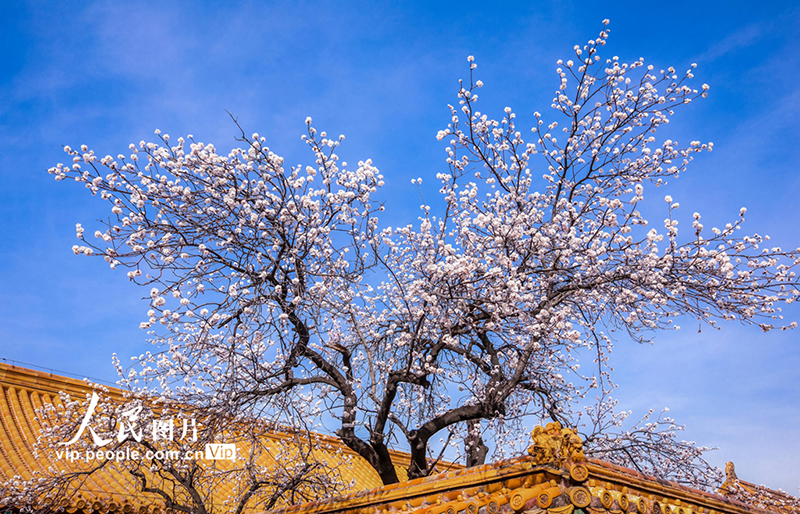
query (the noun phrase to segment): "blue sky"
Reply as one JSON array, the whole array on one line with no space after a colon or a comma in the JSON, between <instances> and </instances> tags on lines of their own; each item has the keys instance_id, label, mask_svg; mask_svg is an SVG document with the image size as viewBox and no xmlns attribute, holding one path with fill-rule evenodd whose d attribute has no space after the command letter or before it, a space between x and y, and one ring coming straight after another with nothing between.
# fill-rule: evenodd
<instances>
[{"instance_id":1,"label":"blue sky","mask_svg":"<svg viewBox=\"0 0 800 514\"><path fill-rule=\"evenodd\" d=\"M371 158L386 177L387 225L414 221L421 199L410 178L431 177L445 169L444 146L434 135L448 123L447 103L456 101L457 80L468 72L466 55L476 56L478 77L486 84L481 95L482 111L499 113L505 105L513 107L522 126L536 109L546 114L557 84L555 60L570 57L572 46L597 36L604 18L610 18L611 38L603 54L629 61L640 57L660 68L673 65L680 71L697 62L696 81L712 85L709 98L679 112L663 135L679 140L714 141L715 151L697 159L687 174L666 187L680 204L685 228L693 211L702 212L707 227L735 219L741 206L748 207L748 231L771 235L776 246L800 247L800 216L795 201L800 194L800 98L799 7L793 2L671 2L667 4L525 1L493 6L486 2L318 2L136 2L125 8L121 2L3 2L0 6L0 217L4 226L0 255L0 357L114 381L110 354L135 355L147 346L138 325L148 307L139 291L101 261L72 255L76 222L91 231L106 208L75 184L56 183L45 170L66 158L61 146L87 144L101 154L116 154L159 129L174 136L190 134L223 150L234 146L236 130L226 111L233 113L247 132L258 131L290 164L309 161L300 138L308 115L320 130L348 135L340 151L347 162ZM688 320L681 331L656 334L654 346L640 346L620 339L614 357L621 404L637 413L665 406L687 427L686 438L722 448L711 456L718 465L733 459L740 477L797 493L800 473L800 332L769 333L733 324L701 332ZM795 308L786 315L800 321ZM664 215L654 207L654 222Z\"/></svg>"}]
</instances>

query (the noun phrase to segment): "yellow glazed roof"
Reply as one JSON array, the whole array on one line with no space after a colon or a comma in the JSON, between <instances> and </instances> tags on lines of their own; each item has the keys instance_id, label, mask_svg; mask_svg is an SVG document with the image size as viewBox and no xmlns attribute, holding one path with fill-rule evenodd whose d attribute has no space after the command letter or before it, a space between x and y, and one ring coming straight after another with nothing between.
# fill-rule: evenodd
<instances>
[{"instance_id":1,"label":"yellow glazed roof","mask_svg":"<svg viewBox=\"0 0 800 514\"><path fill-rule=\"evenodd\" d=\"M800 500L788 494L739 480L729 464L728 479L717 495L641 474L637 471L584 457L580 437L556 424L535 428L529 455L488 465L464 469L454 465L445 473L383 487L374 470L335 438L319 436L326 463L340 473L345 482L355 485L342 496L275 509L274 514L673 514L800 514ZM26 480L37 470L45 470L56 463L33 455L33 445L40 428L34 411L46 404L59 404L59 390L82 397L91 389L80 381L0 363L0 469L7 479L19 474ZM135 512L154 514L165 507L160 498L152 494L142 493L127 474L105 469L90 476L75 495L62 501L66 512ZM289 435L265 434L267 446L277 448L291 442ZM408 454L394 453L398 474L405 480ZM226 483L214 491L214 503L218 505L231 491ZM14 507L1 499L0 507Z\"/></svg>"},{"instance_id":2,"label":"yellow glazed roof","mask_svg":"<svg viewBox=\"0 0 800 514\"><path fill-rule=\"evenodd\" d=\"M794 497L783 491L771 489L763 485L758 485L739 479L736 474L733 462L728 462L725 469L726 475L726 479L720 488L720 493L727 497L735 498L756 506L771 510L777 510L784 514L795 514L800 511L800 506L798 506L798 498Z\"/></svg>"},{"instance_id":3,"label":"yellow glazed roof","mask_svg":"<svg viewBox=\"0 0 800 514\"><path fill-rule=\"evenodd\" d=\"M34 446L41 429L40 420L35 411L48 404L61 405L60 391L68 393L75 399L84 399L92 390L85 382L52 374L0 363L0 483L18 476L27 481L37 472L45 472L51 467L64 468L64 462L53 462L41 453L34 455ZM139 492L139 485L130 474L105 468L86 478L78 492L61 501L67 512L85 511L112 512L154 512L165 508L163 499L152 493ZM328 467L336 467L344 484L352 484L351 491L378 487L381 483L376 471L336 438L315 434L315 439L320 447L315 450L318 459L322 459ZM287 434L266 433L261 440L268 450L260 459L268 459L270 454L293 444L293 438ZM393 452L393 456L399 478L407 479L406 469L409 463L408 454ZM219 505L231 493L231 485L222 481L213 493L215 504ZM107 396L122 400L121 391L111 388ZM0 507L14 507L1 497Z\"/></svg>"},{"instance_id":4,"label":"yellow glazed roof","mask_svg":"<svg viewBox=\"0 0 800 514\"><path fill-rule=\"evenodd\" d=\"M800 499L760 486L761 502L746 501L702 491L645 475L633 470L583 456L581 440L573 432L556 424L548 424L538 441L534 431L534 444L529 451L530 455L482 466L458 470L365 491L354 492L341 497L278 509L277 514L593 514L800 514ZM768 493L781 500L776 503L765 501Z\"/></svg>"}]
</instances>

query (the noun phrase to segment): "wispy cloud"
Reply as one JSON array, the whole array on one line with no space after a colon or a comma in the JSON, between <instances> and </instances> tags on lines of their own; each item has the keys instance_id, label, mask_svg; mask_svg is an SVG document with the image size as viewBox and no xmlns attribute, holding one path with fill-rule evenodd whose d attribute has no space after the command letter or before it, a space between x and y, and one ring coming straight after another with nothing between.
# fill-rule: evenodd
<instances>
[{"instance_id":1,"label":"wispy cloud","mask_svg":"<svg viewBox=\"0 0 800 514\"><path fill-rule=\"evenodd\" d=\"M750 46L756 42L767 33L769 27L764 24L756 24L754 23L741 28L726 37L720 41L710 46L706 51L695 58L696 62L706 63L719 58L733 51Z\"/></svg>"}]
</instances>

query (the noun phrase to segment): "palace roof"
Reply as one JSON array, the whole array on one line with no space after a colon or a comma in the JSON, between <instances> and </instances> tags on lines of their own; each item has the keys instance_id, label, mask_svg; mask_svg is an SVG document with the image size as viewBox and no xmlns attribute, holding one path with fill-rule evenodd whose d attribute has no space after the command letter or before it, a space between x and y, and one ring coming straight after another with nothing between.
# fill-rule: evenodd
<instances>
[{"instance_id":1,"label":"palace roof","mask_svg":"<svg viewBox=\"0 0 800 514\"><path fill-rule=\"evenodd\" d=\"M800 500L783 492L739 480L731 463L727 469L727 479L717 495L641 474L634 470L584 456L581 439L572 431L553 423L535 429L529 455L471 468L452 465L443 473L408 481L405 469L409 465L408 454L396 452L392 456L402 482L383 487L377 473L336 438L319 435L326 464L336 468L350 488L344 495L273 509L274 514L677 514L800 514ZM35 411L47 404L60 404L59 392L63 391L79 398L87 397L92 389L82 381L0 363L0 482L18 476L25 480L58 464L34 453L34 444L41 427ZM104 468L88 477L77 493L61 502L65 512L131 513L154 514L166 510L163 500L153 493L143 493L130 475L111 468ZM287 434L269 432L267 446L276 448L293 442ZM230 494L230 487L223 484L214 492L215 504L222 507L221 499ZM120 390L111 390L110 394L122 398ZM0 507L15 508L1 499Z\"/></svg>"},{"instance_id":2,"label":"palace roof","mask_svg":"<svg viewBox=\"0 0 800 514\"><path fill-rule=\"evenodd\" d=\"M42 428L41 420L36 411L48 404L63 405L59 392L69 393L73 399L82 399L91 394L92 389L86 382L49 373L0 363L0 475L0 483L19 477L25 481L30 480L36 471L42 473L51 468L64 469L65 463L52 461L42 452L36 452L34 446ZM164 500L156 494L139 492L139 485L134 477L110 467L106 467L87 477L75 497L62 499L62 504L68 513L79 511L104 513L117 511L127 513L131 512L152 513L165 508ZM381 484L380 478L371 466L343 444L338 438L314 434L314 440L318 443L317 458L336 468L343 484L352 484L351 490L374 488ZM261 465L270 466L268 453L277 453L286 445L295 445L292 435L272 432L263 434L261 442L268 451L260 456ZM410 463L408 454L391 452L398 476L403 480L407 479L406 469ZM232 491L232 484L223 482L214 492L214 503L221 506L223 501ZM107 396L121 402L123 398L121 390L108 388ZM4 499L0 497L0 509L14 506L5 504Z\"/></svg>"},{"instance_id":3,"label":"palace roof","mask_svg":"<svg viewBox=\"0 0 800 514\"><path fill-rule=\"evenodd\" d=\"M782 492L738 480L732 472L733 464L728 465L728 479L718 495L642 474L630 469L599 460L584 457L579 437L571 430L562 428L557 422L534 430L533 442L528 455L491 464L458 470L370 490L355 492L341 497L292 506L277 510L275 514L598 514L752 514L761 513L800 514L800 499ZM742 487L750 492L746 497L739 493Z\"/></svg>"}]
</instances>

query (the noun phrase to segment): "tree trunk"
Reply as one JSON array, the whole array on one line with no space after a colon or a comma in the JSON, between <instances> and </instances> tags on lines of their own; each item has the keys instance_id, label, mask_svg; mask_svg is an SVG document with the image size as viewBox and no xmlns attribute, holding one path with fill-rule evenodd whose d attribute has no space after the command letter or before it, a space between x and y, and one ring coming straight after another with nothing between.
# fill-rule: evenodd
<instances>
[{"instance_id":1,"label":"tree trunk","mask_svg":"<svg viewBox=\"0 0 800 514\"><path fill-rule=\"evenodd\" d=\"M377 456L377 461L378 467L374 466L380 477L384 485L399 483L399 479L390 454L385 444L372 442L371 444Z\"/></svg>"},{"instance_id":2,"label":"tree trunk","mask_svg":"<svg viewBox=\"0 0 800 514\"><path fill-rule=\"evenodd\" d=\"M466 460L467 467L471 467L484 464L489 449L485 444L482 437L480 424L479 420L467 420L468 433L465 438Z\"/></svg>"},{"instance_id":3,"label":"tree trunk","mask_svg":"<svg viewBox=\"0 0 800 514\"><path fill-rule=\"evenodd\" d=\"M411 461L408 470L408 480L427 476L429 472L426 452L428 439L427 437L421 437L419 431L414 430L410 432L408 438L411 448Z\"/></svg>"}]
</instances>

